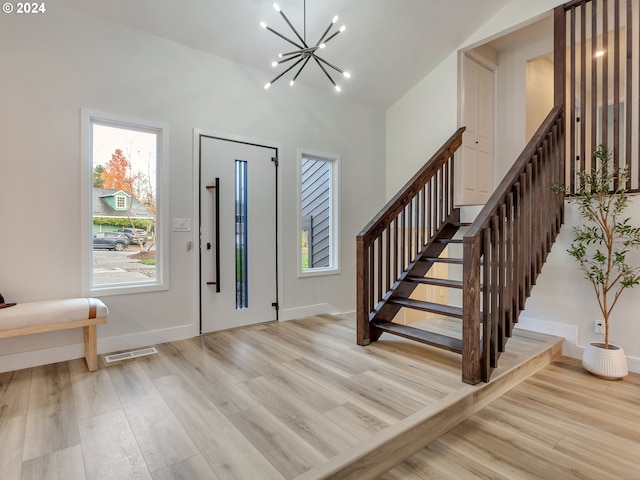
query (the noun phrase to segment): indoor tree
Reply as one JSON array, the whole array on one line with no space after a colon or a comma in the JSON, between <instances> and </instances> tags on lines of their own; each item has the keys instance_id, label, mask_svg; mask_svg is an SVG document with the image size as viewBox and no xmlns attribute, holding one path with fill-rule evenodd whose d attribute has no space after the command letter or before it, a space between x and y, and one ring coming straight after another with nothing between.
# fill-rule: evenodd
<instances>
[{"instance_id":1,"label":"indoor tree","mask_svg":"<svg viewBox=\"0 0 640 480\"><path fill-rule=\"evenodd\" d=\"M630 199L626 193L629 174L628 167L620 168L613 164L611 152L603 145L599 145L594 152L595 166L589 171L577 172L581 187L575 196L568 198L570 202L575 203L584 222L573 229L574 239L567 252L577 260L584 275L592 284L604 321L604 348L609 349L609 322L612 310L616 305L623 291L640 283L640 267L630 265L627 256L631 250L640 246L640 227L635 227L630 224L630 218L623 215Z\"/></svg>"}]
</instances>

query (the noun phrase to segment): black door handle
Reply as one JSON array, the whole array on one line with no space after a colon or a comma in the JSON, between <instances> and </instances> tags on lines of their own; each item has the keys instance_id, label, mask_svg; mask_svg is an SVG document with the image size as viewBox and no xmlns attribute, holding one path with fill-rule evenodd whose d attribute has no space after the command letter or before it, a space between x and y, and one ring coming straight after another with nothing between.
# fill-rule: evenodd
<instances>
[{"instance_id":1,"label":"black door handle","mask_svg":"<svg viewBox=\"0 0 640 480\"><path fill-rule=\"evenodd\" d=\"M215 208L214 212L215 232L215 240L216 244L215 257L215 272L216 278L215 282L207 282L208 285L216 285L216 292L220 292L220 207L219 203L220 197L219 190L220 192L220 179L216 176L214 185L210 185L206 187L209 190L214 190L214 196ZM209 241L206 246L207 250L211 250L212 245Z\"/></svg>"}]
</instances>

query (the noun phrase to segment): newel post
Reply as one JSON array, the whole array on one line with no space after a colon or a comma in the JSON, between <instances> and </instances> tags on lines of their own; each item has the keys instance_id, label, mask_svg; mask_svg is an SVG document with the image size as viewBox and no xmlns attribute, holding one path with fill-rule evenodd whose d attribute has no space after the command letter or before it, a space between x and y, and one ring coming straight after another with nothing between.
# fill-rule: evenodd
<instances>
[{"instance_id":1,"label":"newel post","mask_svg":"<svg viewBox=\"0 0 640 480\"><path fill-rule=\"evenodd\" d=\"M462 355L462 381L474 385L482 381L481 374L482 365L481 361L480 316L480 242L481 236L477 235L473 237L465 237L463 243L463 308Z\"/></svg>"},{"instance_id":2,"label":"newel post","mask_svg":"<svg viewBox=\"0 0 640 480\"><path fill-rule=\"evenodd\" d=\"M356 239L356 316L357 336L356 340L358 345L368 345L370 341L369 308L368 309L369 287L369 276L368 255L364 243L364 238L359 235Z\"/></svg>"}]
</instances>

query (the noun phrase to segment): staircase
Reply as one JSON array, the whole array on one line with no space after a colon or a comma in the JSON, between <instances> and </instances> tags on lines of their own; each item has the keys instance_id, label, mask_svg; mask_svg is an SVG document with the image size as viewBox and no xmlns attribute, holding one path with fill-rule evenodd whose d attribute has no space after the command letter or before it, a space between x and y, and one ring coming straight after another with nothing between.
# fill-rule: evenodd
<instances>
[{"instance_id":1,"label":"staircase","mask_svg":"<svg viewBox=\"0 0 640 480\"><path fill-rule=\"evenodd\" d=\"M419 342L446 349L458 353L462 353L462 341L460 336L456 337L449 336L438 332L396 323L381 318L394 318L401 308L408 308L440 315L440 316L458 319L461 327L463 315L462 307L447 303L441 303L419 300L411 297L420 285L424 285L449 289L462 289L462 280L451 279L449 276L442 278L428 275L437 263L452 265L463 265L463 259L443 256L445 252L452 252L447 247L453 244L462 244L462 237L454 238L462 227L471 225L459 222L460 210L455 208L452 220L447 222L401 277L387 300L371 324L371 328L378 333L389 333L413 339Z\"/></svg>"},{"instance_id":2,"label":"staircase","mask_svg":"<svg viewBox=\"0 0 640 480\"><path fill-rule=\"evenodd\" d=\"M563 196L552 191L552 184L564 184L564 135L563 110L561 104L552 110L472 224L460 222L460 209L454 206L454 154L461 145L464 128L460 128L357 236L357 344L365 345L378 340L383 333L396 335L462 354L462 381L471 384L488 381L508 340L563 221ZM402 308L429 312L459 322L459 335L452 336L424 326L424 322L417 328L394 321ZM420 300L411 296L420 284L461 291L461 306ZM461 279L427 276L437 263L463 266ZM453 250L462 251L458 258L443 255Z\"/></svg>"}]
</instances>

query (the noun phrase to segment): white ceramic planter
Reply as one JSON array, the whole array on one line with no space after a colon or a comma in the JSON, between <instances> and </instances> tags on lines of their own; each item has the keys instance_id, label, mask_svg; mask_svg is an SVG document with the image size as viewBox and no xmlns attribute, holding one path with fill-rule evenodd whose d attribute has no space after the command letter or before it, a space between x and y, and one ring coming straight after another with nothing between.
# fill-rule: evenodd
<instances>
[{"instance_id":1,"label":"white ceramic planter","mask_svg":"<svg viewBox=\"0 0 640 480\"><path fill-rule=\"evenodd\" d=\"M595 375L607 379L619 379L625 377L628 373L627 361L623 349L615 345L610 344L608 349L604 349L604 343L593 342L586 346L583 355L582 364L585 369Z\"/></svg>"}]
</instances>

